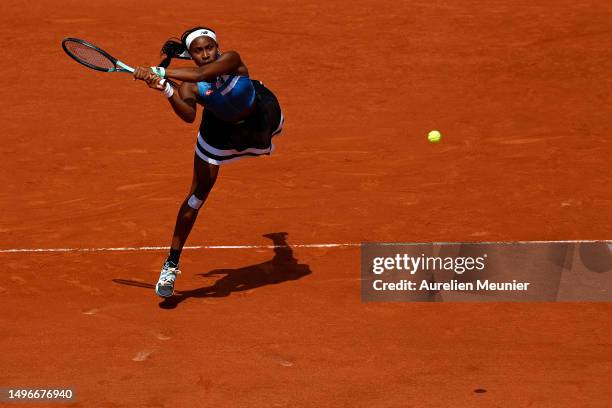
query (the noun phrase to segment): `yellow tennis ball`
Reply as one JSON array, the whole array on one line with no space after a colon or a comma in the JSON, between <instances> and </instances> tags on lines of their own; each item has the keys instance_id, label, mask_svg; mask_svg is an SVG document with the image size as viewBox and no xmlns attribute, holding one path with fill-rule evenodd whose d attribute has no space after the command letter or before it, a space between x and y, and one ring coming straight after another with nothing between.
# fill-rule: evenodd
<instances>
[{"instance_id":1,"label":"yellow tennis ball","mask_svg":"<svg viewBox=\"0 0 612 408\"><path fill-rule=\"evenodd\" d=\"M429 132L427 137L430 143L436 143L440 141L442 136L440 132L436 130L433 130Z\"/></svg>"}]
</instances>

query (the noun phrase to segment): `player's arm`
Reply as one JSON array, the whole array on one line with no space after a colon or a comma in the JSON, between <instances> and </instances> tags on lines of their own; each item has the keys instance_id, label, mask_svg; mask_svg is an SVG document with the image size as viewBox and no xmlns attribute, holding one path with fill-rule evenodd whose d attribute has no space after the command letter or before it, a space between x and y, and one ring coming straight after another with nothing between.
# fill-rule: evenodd
<instances>
[{"instance_id":1,"label":"player's arm","mask_svg":"<svg viewBox=\"0 0 612 408\"><path fill-rule=\"evenodd\" d=\"M186 82L193 82L210 81L214 80L217 76L222 75L235 73L243 64L239 54L234 51L229 51L224 53L215 61L206 65L197 67L189 67L169 68L165 70L165 77Z\"/></svg>"},{"instance_id":2,"label":"player's arm","mask_svg":"<svg viewBox=\"0 0 612 408\"><path fill-rule=\"evenodd\" d=\"M184 81L168 100L176 114L183 120L188 123L193 123L196 117L196 108L197 104L196 95L195 84L186 82Z\"/></svg>"},{"instance_id":3,"label":"player's arm","mask_svg":"<svg viewBox=\"0 0 612 408\"><path fill-rule=\"evenodd\" d=\"M150 72L142 79L147 83L149 87L155 89L164 93L176 114L184 121L188 123L193 123L196 116L196 106L197 102L196 97L196 84L185 82L180 85L178 89L173 87L170 83L163 81L156 75ZM172 94L168 97L168 93ZM168 89L170 86L171 90Z\"/></svg>"}]
</instances>

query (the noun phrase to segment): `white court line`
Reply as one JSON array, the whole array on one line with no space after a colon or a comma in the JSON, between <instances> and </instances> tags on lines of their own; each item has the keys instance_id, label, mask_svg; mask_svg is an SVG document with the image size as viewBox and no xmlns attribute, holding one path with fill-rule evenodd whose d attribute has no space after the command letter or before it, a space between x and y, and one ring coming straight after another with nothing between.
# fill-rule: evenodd
<instances>
[{"instance_id":1,"label":"white court line","mask_svg":"<svg viewBox=\"0 0 612 408\"><path fill-rule=\"evenodd\" d=\"M171 248L168 246L144 246L142 247L119 247L97 248L24 248L0 249L0 253L48 253L83 252L122 252L155 251L166 251ZM287 248L339 248L358 247L362 245L361 243L328 243L318 244L267 245L208 245L184 246L183 250L212 249L264 249ZM440 245L481 244L501 244L505 245L518 244L570 243L594 243L598 242L607 243L611 246L612 241L606 240L563 240L559 241L518 241L462 242L442 242L402 243L370 243L379 245L392 246L423 245L433 244Z\"/></svg>"},{"instance_id":2,"label":"white court line","mask_svg":"<svg viewBox=\"0 0 612 408\"><path fill-rule=\"evenodd\" d=\"M0 249L0 253L31 253L76 252L102 252L157 251L165 251L171 248L168 246L145 246L143 247L120 247L98 248L28 248ZM283 245L209 245L185 246L183 250L210 249L263 249L286 248L329 248L352 247L359 247L360 243L333 243L331 244L305 244Z\"/></svg>"}]
</instances>

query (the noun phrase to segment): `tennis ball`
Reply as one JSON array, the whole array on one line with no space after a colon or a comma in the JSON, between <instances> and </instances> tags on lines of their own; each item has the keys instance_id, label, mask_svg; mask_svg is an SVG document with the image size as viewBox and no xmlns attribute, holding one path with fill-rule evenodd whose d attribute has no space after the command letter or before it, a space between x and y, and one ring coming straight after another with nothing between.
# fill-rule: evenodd
<instances>
[{"instance_id":1,"label":"tennis ball","mask_svg":"<svg viewBox=\"0 0 612 408\"><path fill-rule=\"evenodd\" d=\"M442 136L440 132L436 130L433 130L429 132L427 137L430 143L436 143L440 141Z\"/></svg>"}]
</instances>

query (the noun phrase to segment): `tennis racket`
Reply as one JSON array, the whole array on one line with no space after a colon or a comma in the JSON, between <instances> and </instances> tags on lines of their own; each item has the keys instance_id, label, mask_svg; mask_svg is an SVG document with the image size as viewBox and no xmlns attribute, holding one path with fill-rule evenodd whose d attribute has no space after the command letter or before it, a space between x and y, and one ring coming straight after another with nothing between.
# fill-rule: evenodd
<instances>
[{"instance_id":1,"label":"tennis racket","mask_svg":"<svg viewBox=\"0 0 612 408\"><path fill-rule=\"evenodd\" d=\"M87 67L98 71L107 72L116 72L133 73L135 69L118 60L105 51L98 47L81 39L73 38L65 38L62 42L62 47L67 54L73 59L79 63Z\"/></svg>"}]
</instances>

